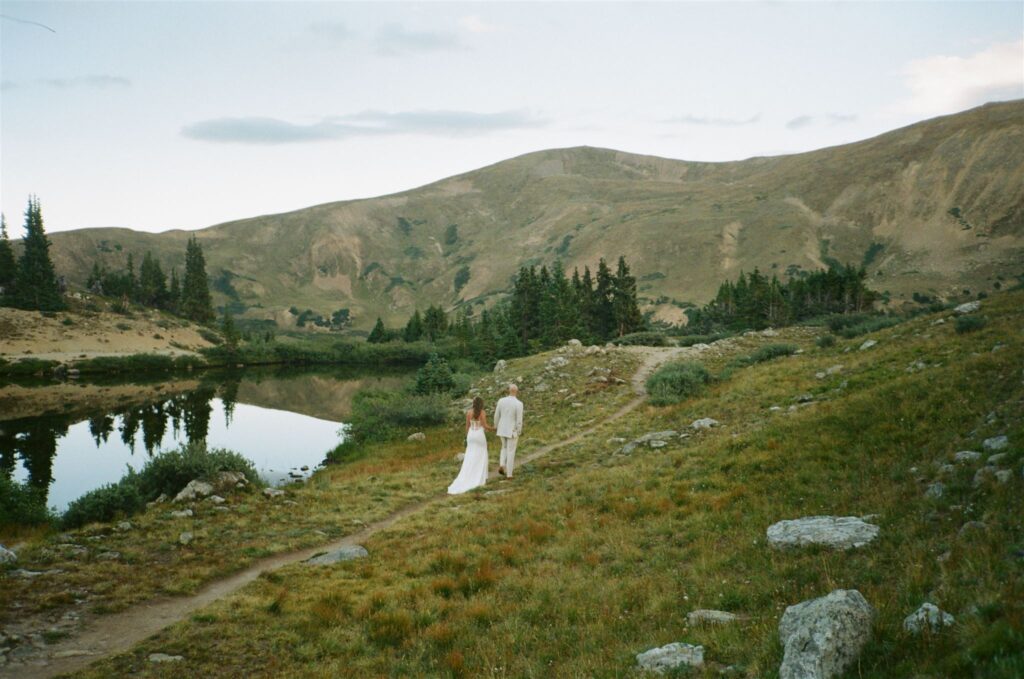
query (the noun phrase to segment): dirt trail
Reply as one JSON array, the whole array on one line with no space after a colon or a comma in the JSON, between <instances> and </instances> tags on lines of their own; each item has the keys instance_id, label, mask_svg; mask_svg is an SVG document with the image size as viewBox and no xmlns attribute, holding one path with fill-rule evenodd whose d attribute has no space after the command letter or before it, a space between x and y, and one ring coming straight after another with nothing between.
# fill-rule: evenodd
<instances>
[{"instance_id":1,"label":"dirt trail","mask_svg":"<svg viewBox=\"0 0 1024 679\"><path fill-rule=\"evenodd\" d=\"M359 532L318 547L276 555L260 561L240 572L209 584L191 596L153 601L137 605L118 613L93 618L87 621L79 634L47 647L45 660L39 658L17 667L0 667L0 677L17 677L21 679L44 678L79 670L99 659L125 651L163 629L186 618L199 609L238 590L264 573L305 560L319 553L361 543L377 533L434 503L444 500L448 495L441 495L402 508L380 521L369 524ZM607 418L568 438L539 448L524 456L521 464L527 464L563 447L578 442L604 425L619 419L640 406L645 400L644 382L658 365L686 354L693 350L677 348L627 347L622 350L643 356L643 362L632 378L631 385L636 397Z\"/></svg>"}]
</instances>

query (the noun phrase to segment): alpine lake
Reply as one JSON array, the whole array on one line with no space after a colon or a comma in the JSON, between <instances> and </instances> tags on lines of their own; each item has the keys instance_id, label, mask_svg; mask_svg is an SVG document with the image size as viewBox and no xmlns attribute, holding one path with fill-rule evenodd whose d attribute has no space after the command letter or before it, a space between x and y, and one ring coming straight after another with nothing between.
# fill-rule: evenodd
<instances>
[{"instance_id":1,"label":"alpine lake","mask_svg":"<svg viewBox=\"0 0 1024 679\"><path fill-rule=\"evenodd\" d=\"M134 379L108 377L88 380L35 380L31 382L0 383L0 474L45 491L47 505L60 514L75 499L94 489L121 479L130 469L140 470L149 458L187 443L205 441L207 447L233 450L250 459L261 476L270 486L305 480L323 463L326 453L343 441L354 395L362 389L394 389L404 381L409 373L398 370L357 371L341 368L278 366L203 371L181 375Z\"/></svg>"}]
</instances>

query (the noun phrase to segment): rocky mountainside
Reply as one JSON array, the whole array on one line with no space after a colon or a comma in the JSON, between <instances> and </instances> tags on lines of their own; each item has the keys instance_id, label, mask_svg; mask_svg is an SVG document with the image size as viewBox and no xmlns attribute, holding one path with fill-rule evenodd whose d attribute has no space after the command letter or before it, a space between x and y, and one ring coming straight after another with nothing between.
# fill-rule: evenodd
<instances>
[{"instance_id":1,"label":"rocky mountainside","mask_svg":"<svg viewBox=\"0 0 1024 679\"><path fill-rule=\"evenodd\" d=\"M689 162L586 147L539 151L395 195L335 203L221 224L196 232L206 254L219 305L230 299L249 316L295 324L288 308L310 309L327 317L336 309L350 308L356 328L369 328L378 314L392 324L403 322L415 308L438 302L450 308L464 301L485 302L504 291L518 266L562 259L568 269L626 255L640 281L641 295L667 320L680 321L685 304L707 302L723 279L756 267L782 276L821 267L831 260L867 265L872 287L898 303L916 293L944 296L990 290L1021 273L1024 260L1024 101L1009 101L923 122L864 141L800 154L721 163ZM146 234L127 229L95 228L52 234L55 264L75 284L83 283L96 259L116 268L133 252L137 263L148 249L167 267L182 269L187 231Z\"/></svg>"}]
</instances>

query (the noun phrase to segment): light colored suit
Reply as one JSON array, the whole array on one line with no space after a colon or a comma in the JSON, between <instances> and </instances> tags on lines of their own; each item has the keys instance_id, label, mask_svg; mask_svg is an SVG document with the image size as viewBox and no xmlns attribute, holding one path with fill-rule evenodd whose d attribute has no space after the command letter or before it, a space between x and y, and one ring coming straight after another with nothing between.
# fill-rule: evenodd
<instances>
[{"instance_id":1,"label":"light colored suit","mask_svg":"<svg viewBox=\"0 0 1024 679\"><path fill-rule=\"evenodd\" d=\"M500 399L495 406L494 423L497 435L501 438L502 445L499 461L500 466L504 467L507 477L512 477L517 443L523 427L523 403L517 398L510 395Z\"/></svg>"}]
</instances>

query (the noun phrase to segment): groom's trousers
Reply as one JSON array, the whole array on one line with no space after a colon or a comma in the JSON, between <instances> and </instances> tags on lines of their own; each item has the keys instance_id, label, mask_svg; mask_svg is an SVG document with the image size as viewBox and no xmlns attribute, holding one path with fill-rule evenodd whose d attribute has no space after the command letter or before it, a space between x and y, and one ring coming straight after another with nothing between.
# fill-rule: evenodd
<instances>
[{"instance_id":1,"label":"groom's trousers","mask_svg":"<svg viewBox=\"0 0 1024 679\"><path fill-rule=\"evenodd\" d=\"M512 477L513 473L518 437L501 437L501 449L499 461L500 466L504 468L507 477Z\"/></svg>"}]
</instances>

